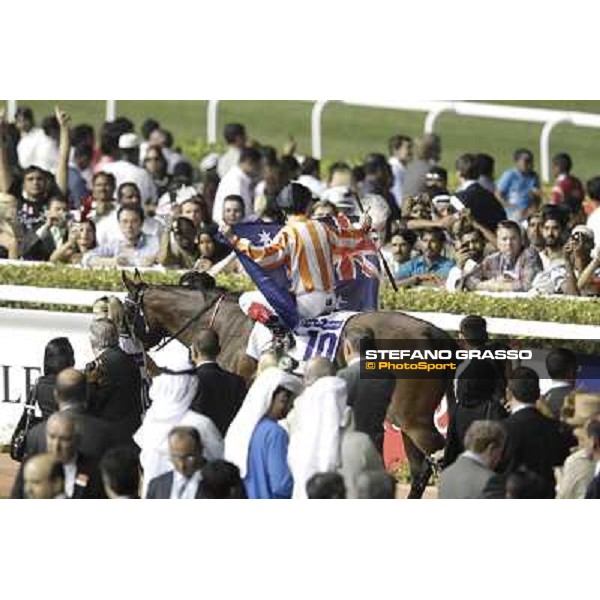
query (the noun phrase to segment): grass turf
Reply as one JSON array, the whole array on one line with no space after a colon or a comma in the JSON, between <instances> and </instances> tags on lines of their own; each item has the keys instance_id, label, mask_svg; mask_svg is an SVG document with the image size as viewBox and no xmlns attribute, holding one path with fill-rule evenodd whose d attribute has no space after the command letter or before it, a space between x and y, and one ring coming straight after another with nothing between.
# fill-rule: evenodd
<instances>
[{"instance_id":1,"label":"grass turf","mask_svg":"<svg viewBox=\"0 0 600 600\"><path fill-rule=\"evenodd\" d=\"M416 136L422 132L425 113L352 107L333 102L326 107L323 116L323 154L326 161L342 159L358 161L369 151L386 152L386 140L396 132ZM518 147L527 147L533 150L539 169L539 137L542 125L441 115L435 129L442 136L443 148L442 165L452 171L455 158L463 152L486 152L496 157L496 175L510 165L513 151ZM263 143L281 148L291 133L299 143L298 150L301 154L310 154L310 115L312 103L305 101L225 101L220 104L218 127L219 132L225 122L238 121L246 124L249 134ZM189 144L206 138L206 101L117 101L117 114L130 117L138 128L145 117L151 116L159 120L164 127L171 130L177 143ZM574 173L584 179L600 173L600 130L563 125L556 126L552 135L551 152L565 151L570 153L575 164ZM87 122L97 127L102 122L105 112L105 101L57 101L72 114L74 123ZM600 113L600 101L491 101L489 102ZM32 106L38 120L50 113L56 101L24 101L19 104Z\"/></svg>"}]
</instances>

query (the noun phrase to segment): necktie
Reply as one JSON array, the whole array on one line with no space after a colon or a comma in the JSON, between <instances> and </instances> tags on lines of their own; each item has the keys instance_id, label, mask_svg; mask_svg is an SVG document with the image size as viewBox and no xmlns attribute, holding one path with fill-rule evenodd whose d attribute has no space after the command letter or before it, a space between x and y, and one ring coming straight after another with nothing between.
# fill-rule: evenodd
<instances>
[{"instance_id":1,"label":"necktie","mask_svg":"<svg viewBox=\"0 0 600 600\"><path fill-rule=\"evenodd\" d=\"M180 487L177 497L181 500L187 488L187 486L189 482L189 480L185 479L187 480L184 480Z\"/></svg>"}]
</instances>

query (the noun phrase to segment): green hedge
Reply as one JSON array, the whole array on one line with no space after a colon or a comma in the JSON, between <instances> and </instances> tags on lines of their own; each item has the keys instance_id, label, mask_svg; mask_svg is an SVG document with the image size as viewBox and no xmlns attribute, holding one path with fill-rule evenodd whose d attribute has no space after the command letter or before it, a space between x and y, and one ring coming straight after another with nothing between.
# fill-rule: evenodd
<instances>
[{"instance_id":1,"label":"green hedge","mask_svg":"<svg viewBox=\"0 0 600 600\"><path fill-rule=\"evenodd\" d=\"M497 298L469 293L451 293L430 290L401 290L395 294L390 286L384 286L382 292L383 308L409 311L440 312L455 314L477 314L488 317L513 318L527 320L596 325L600 322L600 304L594 300L588 301L539 298L520 299ZM44 265L25 267L10 265L0 265L0 283L14 285L32 285L40 287L70 288L109 291L123 291L123 287L120 270L100 269L81 270L65 266ZM218 284L234 291L252 289L247 280L233 275L221 275L217 278ZM155 272L145 272L142 277L149 283L175 284L181 275L172 271L163 273ZM18 303L0 302L1 306L37 308L56 310L58 306L45 303ZM73 306L63 306L59 309L73 311ZM74 307L79 311L86 310L81 307Z\"/></svg>"}]
</instances>

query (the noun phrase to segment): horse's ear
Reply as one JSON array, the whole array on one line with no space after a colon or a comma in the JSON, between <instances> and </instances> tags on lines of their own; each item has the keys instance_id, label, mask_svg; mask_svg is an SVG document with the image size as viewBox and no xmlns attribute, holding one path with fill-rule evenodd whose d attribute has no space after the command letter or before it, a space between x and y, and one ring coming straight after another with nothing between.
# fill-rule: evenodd
<instances>
[{"instance_id":1,"label":"horse's ear","mask_svg":"<svg viewBox=\"0 0 600 600\"><path fill-rule=\"evenodd\" d=\"M121 273L123 284L130 294L134 295L136 291L136 287L134 282L130 279L129 279L125 270L121 270Z\"/></svg>"},{"instance_id":2,"label":"horse's ear","mask_svg":"<svg viewBox=\"0 0 600 600\"><path fill-rule=\"evenodd\" d=\"M138 269L136 268L135 267L133 282L137 285L141 285L143 282L141 275Z\"/></svg>"}]
</instances>

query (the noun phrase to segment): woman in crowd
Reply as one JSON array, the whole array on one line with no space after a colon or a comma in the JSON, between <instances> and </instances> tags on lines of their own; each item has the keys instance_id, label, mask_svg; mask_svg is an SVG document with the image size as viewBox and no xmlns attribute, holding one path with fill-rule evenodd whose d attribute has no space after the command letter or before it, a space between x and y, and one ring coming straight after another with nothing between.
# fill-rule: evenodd
<instances>
[{"instance_id":1,"label":"woman in crowd","mask_svg":"<svg viewBox=\"0 0 600 600\"><path fill-rule=\"evenodd\" d=\"M43 374L36 382L33 389L33 393L36 401L42 413L43 420L47 418L58 409L54 398L54 390L57 376L63 369L75 366L74 351L72 346L67 337L59 337L49 341L45 348L43 366Z\"/></svg>"},{"instance_id":2,"label":"woman in crowd","mask_svg":"<svg viewBox=\"0 0 600 600\"><path fill-rule=\"evenodd\" d=\"M97 246L96 233L95 224L91 221L86 221L79 223L72 223L69 229L69 234L67 240L52 253L49 260L53 263L59 263L76 265L80 265L84 254Z\"/></svg>"}]
</instances>

